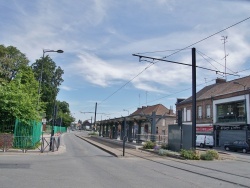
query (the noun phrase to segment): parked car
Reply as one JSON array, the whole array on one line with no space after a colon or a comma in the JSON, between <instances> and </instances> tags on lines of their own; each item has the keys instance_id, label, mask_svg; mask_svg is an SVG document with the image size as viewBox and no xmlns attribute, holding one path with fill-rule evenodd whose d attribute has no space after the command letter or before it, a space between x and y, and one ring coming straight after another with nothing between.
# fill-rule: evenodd
<instances>
[{"instance_id":1,"label":"parked car","mask_svg":"<svg viewBox=\"0 0 250 188\"><path fill-rule=\"evenodd\" d=\"M243 151L241 152L246 153L250 151L250 147L249 143L243 140L237 140L232 143L228 143L224 144L224 147L226 151L232 150L233 151Z\"/></svg>"},{"instance_id":2,"label":"parked car","mask_svg":"<svg viewBox=\"0 0 250 188\"><path fill-rule=\"evenodd\" d=\"M213 136L209 135L196 135L196 146L203 147L201 148L206 147L208 147L213 148L214 144L214 140Z\"/></svg>"}]
</instances>

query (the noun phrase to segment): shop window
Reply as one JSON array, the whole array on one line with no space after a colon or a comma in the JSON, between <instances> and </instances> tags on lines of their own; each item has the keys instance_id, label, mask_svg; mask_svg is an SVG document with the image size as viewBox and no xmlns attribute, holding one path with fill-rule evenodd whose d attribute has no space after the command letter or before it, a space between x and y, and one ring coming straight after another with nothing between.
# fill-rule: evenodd
<instances>
[{"instance_id":1,"label":"shop window","mask_svg":"<svg viewBox=\"0 0 250 188\"><path fill-rule=\"evenodd\" d=\"M244 101L237 101L233 102L220 104L217 105L217 122L240 122L245 121L246 116L245 115L245 105Z\"/></svg>"}]
</instances>

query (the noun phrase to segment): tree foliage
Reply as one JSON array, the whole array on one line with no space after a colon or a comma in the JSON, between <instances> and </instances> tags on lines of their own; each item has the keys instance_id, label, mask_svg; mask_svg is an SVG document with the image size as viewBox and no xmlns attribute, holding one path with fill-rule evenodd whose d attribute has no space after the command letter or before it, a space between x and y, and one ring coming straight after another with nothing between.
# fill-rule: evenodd
<instances>
[{"instance_id":1,"label":"tree foliage","mask_svg":"<svg viewBox=\"0 0 250 188\"><path fill-rule=\"evenodd\" d=\"M37 92L38 88L38 82L35 80L34 75L30 67L22 67L18 72L15 78L8 83L6 83L2 85L0 85L0 112L4 112L8 114L6 118L7 118L11 119L16 118L23 122L28 124L29 120L40 120L40 115L41 111L38 109L43 109L40 107L42 106L37 106L38 94ZM43 103L40 103L40 105L43 105Z\"/></svg>"},{"instance_id":2,"label":"tree foliage","mask_svg":"<svg viewBox=\"0 0 250 188\"><path fill-rule=\"evenodd\" d=\"M75 121L73 120L75 119L71 116L70 112L69 105L67 102L63 101L64 102L58 101L57 100L58 112L58 118L62 118L62 125L68 127L70 126L71 122Z\"/></svg>"},{"instance_id":3,"label":"tree foliage","mask_svg":"<svg viewBox=\"0 0 250 188\"><path fill-rule=\"evenodd\" d=\"M57 117L62 118L63 126L69 126L74 119L70 114L69 105L66 101L61 102L55 100L59 91L59 87L63 81L62 76L64 72L61 67L57 67L54 61L48 56L42 57L30 66L28 65L29 61L24 54L19 51L16 47L11 46L5 47L4 45L0 45L0 115L6 120L13 120L17 118L21 121L28 124L30 120L34 120L41 121L41 114L46 114L47 119L52 119L54 106L57 104L59 108L58 115ZM40 84L40 96L39 93L39 86Z\"/></svg>"},{"instance_id":4,"label":"tree foliage","mask_svg":"<svg viewBox=\"0 0 250 188\"><path fill-rule=\"evenodd\" d=\"M55 63L49 56L46 56L42 58L37 60L36 61L36 62L31 65L33 71L36 78L36 79L41 81L41 101L42 101L46 103L46 109L45 107L46 115L47 119L51 119L53 116L53 111L55 103L56 98L59 91L59 87L63 81L62 76L65 72L60 68L62 67L57 67Z\"/></svg>"},{"instance_id":5,"label":"tree foliage","mask_svg":"<svg viewBox=\"0 0 250 188\"><path fill-rule=\"evenodd\" d=\"M16 47L11 46L5 47L4 45L0 45L0 83L7 82L9 82L16 77L17 74L21 67L23 67L28 66L29 61L26 57L25 54L21 53Z\"/></svg>"}]
</instances>

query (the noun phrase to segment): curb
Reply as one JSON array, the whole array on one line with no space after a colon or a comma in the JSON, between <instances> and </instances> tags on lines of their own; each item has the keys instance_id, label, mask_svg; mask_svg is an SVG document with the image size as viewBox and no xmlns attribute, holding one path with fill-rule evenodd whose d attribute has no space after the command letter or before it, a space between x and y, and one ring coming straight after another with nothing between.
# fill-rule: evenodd
<instances>
[{"instance_id":1,"label":"curb","mask_svg":"<svg viewBox=\"0 0 250 188\"><path fill-rule=\"evenodd\" d=\"M116 154L115 152L109 151L113 149L109 147L109 149L105 149L108 147L106 146L105 146L96 142L92 141L91 142L88 138L80 136L79 136L75 134L75 136L93 145L106 152L118 158L122 156Z\"/></svg>"}]
</instances>

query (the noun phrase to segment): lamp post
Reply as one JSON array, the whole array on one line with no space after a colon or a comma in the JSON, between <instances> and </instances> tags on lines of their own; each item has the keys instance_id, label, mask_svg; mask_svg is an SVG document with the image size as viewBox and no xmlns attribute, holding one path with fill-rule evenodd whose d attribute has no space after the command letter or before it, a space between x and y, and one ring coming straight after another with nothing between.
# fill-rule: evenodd
<instances>
[{"instance_id":1,"label":"lamp post","mask_svg":"<svg viewBox=\"0 0 250 188\"><path fill-rule=\"evenodd\" d=\"M54 52L58 53L62 53L65 51L61 50L57 50L43 49L42 65L41 70L39 81L38 96L38 104L39 106L40 94L41 90L41 86L43 71L44 57L46 52L47 53ZM54 128L55 118L52 125L51 133L50 144L50 150L52 150L52 138L54 135ZM54 108L54 119L55 117L55 106ZM55 102L56 100L56 95L55 97Z\"/></svg>"},{"instance_id":2,"label":"lamp post","mask_svg":"<svg viewBox=\"0 0 250 188\"><path fill-rule=\"evenodd\" d=\"M123 111L127 111L129 116L129 110L123 109Z\"/></svg>"},{"instance_id":3,"label":"lamp post","mask_svg":"<svg viewBox=\"0 0 250 188\"><path fill-rule=\"evenodd\" d=\"M38 104L39 106L40 94L41 87L42 77L43 71L44 57L45 53L51 52L62 53L65 51L61 50L55 50L43 49L43 51L42 64L41 71L39 81L38 96Z\"/></svg>"},{"instance_id":4,"label":"lamp post","mask_svg":"<svg viewBox=\"0 0 250 188\"><path fill-rule=\"evenodd\" d=\"M244 97L245 103L244 101L245 115L245 122L247 125L247 111L246 106L247 108L246 101L246 94L245 93L246 85L241 84L238 82L234 82L232 83L240 85L244 87Z\"/></svg>"}]
</instances>

